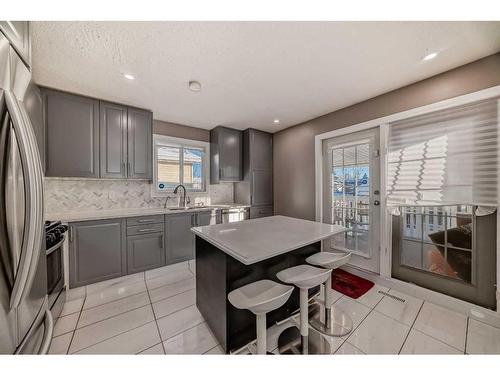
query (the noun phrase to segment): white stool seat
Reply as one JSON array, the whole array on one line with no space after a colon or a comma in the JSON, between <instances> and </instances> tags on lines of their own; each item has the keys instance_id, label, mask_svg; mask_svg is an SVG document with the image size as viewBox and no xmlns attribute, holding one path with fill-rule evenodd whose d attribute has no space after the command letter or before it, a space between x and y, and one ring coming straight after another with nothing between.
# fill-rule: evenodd
<instances>
[{"instance_id":1,"label":"white stool seat","mask_svg":"<svg viewBox=\"0 0 500 375\"><path fill-rule=\"evenodd\" d=\"M270 280L259 280L259 281L251 283L232 291L228 295L228 299L232 305L239 309L247 309L256 315L260 314L264 314L280 307L287 301L293 290L292 286L280 284Z\"/></svg>"},{"instance_id":2,"label":"white stool seat","mask_svg":"<svg viewBox=\"0 0 500 375\"><path fill-rule=\"evenodd\" d=\"M326 252L322 251L312 255L307 258L306 262L310 264L330 269L336 269L349 262L351 257L351 253L336 253Z\"/></svg>"},{"instance_id":3,"label":"white stool seat","mask_svg":"<svg viewBox=\"0 0 500 375\"><path fill-rule=\"evenodd\" d=\"M277 278L285 283L289 284L293 284L302 289L308 289L319 285L325 282L328 278L332 270L327 269L315 267L305 264L292 267L281 271L276 274Z\"/></svg>"}]
</instances>

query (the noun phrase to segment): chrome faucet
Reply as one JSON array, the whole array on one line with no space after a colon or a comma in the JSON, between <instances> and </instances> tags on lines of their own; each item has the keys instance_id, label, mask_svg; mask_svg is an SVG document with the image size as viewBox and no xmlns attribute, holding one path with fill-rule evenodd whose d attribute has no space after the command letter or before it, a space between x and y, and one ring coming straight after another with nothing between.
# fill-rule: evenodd
<instances>
[{"instance_id":1,"label":"chrome faucet","mask_svg":"<svg viewBox=\"0 0 500 375\"><path fill-rule=\"evenodd\" d=\"M173 192L175 194L177 194L179 188L182 188L183 190L183 194L181 198L182 206L183 207L185 208L187 206L186 201L186 189L184 185L181 184L176 186Z\"/></svg>"}]
</instances>

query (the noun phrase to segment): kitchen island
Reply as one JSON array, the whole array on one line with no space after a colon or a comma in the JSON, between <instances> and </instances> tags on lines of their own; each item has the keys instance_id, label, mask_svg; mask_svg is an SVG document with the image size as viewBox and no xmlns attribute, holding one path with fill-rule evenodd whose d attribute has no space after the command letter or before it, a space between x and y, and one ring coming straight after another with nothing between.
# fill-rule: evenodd
<instances>
[{"instance_id":1,"label":"kitchen island","mask_svg":"<svg viewBox=\"0 0 500 375\"><path fill-rule=\"evenodd\" d=\"M227 296L229 292L249 283L263 279L278 281L275 274L286 268L305 263L305 258L321 250L321 241L334 235L345 231L344 227L282 216L272 216L257 219L225 224L197 227L191 229L196 236L196 302L198 308L226 353L241 347L255 338L255 316L249 311L236 309L229 303ZM295 290L287 303L280 308L268 314L267 321L268 327L290 316L299 306L299 291ZM316 293L317 289L310 292Z\"/></svg>"}]
</instances>

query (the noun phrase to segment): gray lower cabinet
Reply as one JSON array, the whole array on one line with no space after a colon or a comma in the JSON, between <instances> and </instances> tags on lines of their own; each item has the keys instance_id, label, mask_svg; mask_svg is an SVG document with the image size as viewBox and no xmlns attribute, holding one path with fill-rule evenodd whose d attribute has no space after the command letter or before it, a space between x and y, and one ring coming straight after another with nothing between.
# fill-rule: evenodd
<instances>
[{"instance_id":1,"label":"gray lower cabinet","mask_svg":"<svg viewBox=\"0 0 500 375\"><path fill-rule=\"evenodd\" d=\"M70 287L73 288L129 274L140 272L151 269L192 259L194 258L194 234L190 231L193 226L200 226L221 223L221 215L220 210L207 211L160 215L89 221L70 223L69 246L69 263Z\"/></svg>"},{"instance_id":2,"label":"gray lower cabinet","mask_svg":"<svg viewBox=\"0 0 500 375\"><path fill-rule=\"evenodd\" d=\"M167 264L172 264L188 260L194 258L194 236L190 229L195 225L196 215L195 213L182 213L184 214L166 215L165 220L166 245L167 255Z\"/></svg>"},{"instance_id":3,"label":"gray lower cabinet","mask_svg":"<svg viewBox=\"0 0 500 375\"><path fill-rule=\"evenodd\" d=\"M46 145L45 149L46 177L99 177L99 102L94 99L43 88L42 92L43 102L43 120L45 129Z\"/></svg>"},{"instance_id":4,"label":"gray lower cabinet","mask_svg":"<svg viewBox=\"0 0 500 375\"><path fill-rule=\"evenodd\" d=\"M125 275L127 271L126 258L126 252L125 221L121 219L108 219L102 220L71 223L70 228L69 261L70 287L73 288Z\"/></svg>"},{"instance_id":5,"label":"gray lower cabinet","mask_svg":"<svg viewBox=\"0 0 500 375\"><path fill-rule=\"evenodd\" d=\"M250 210L250 219L260 218L263 217L272 216L273 214L273 206L261 206L259 207L251 207Z\"/></svg>"},{"instance_id":6,"label":"gray lower cabinet","mask_svg":"<svg viewBox=\"0 0 500 375\"><path fill-rule=\"evenodd\" d=\"M163 231L159 233L143 234L131 236L127 236L127 273L130 274L147 270L163 266L165 263L165 248L164 244L165 240Z\"/></svg>"}]
</instances>

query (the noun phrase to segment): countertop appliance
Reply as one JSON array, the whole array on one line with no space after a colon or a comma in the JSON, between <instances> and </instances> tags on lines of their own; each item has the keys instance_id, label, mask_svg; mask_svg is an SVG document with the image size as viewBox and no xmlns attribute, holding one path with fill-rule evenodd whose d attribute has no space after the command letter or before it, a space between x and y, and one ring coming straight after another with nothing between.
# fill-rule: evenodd
<instances>
[{"instance_id":1,"label":"countertop appliance","mask_svg":"<svg viewBox=\"0 0 500 375\"><path fill-rule=\"evenodd\" d=\"M53 331L53 319L48 307L47 290L47 274L45 248L43 238L43 193L42 166L33 127L25 104L25 95L31 80L31 73L12 45L13 39L7 39L6 35L15 35L19 33L4 34L6 28L13 28L24 23L0 21L0 188L0 353L13 354L44 354L48 352Z\"/></svg>"},{"instance_id":2,"label":"countertop appliance","mask_svg":"<svg viewBox=\"0 0 500 375\"><path fill-rule=\"evenodd\" d=\"M63 247L65 239L65 234L68 230L68 226L63 224L59 221L45 221L45 239L46 247L47 269L47 283L48 305L51 311L54 320L57 320L62 310L66 297L66 290L64 282L64 270Z\"/></svg>"},{"instance_id":3,"label":"countertop appliance","mask_svg":"<svg viewBox=\"0 0 500 375\"><path fill-rule=\"evenodd\" d=\"M222 223L228 223L241 221L249 219L250 213L249 208L245 207L234 207L232 208L223 208L221 209L221 213Z\"/></svg>"}]
</instances>

